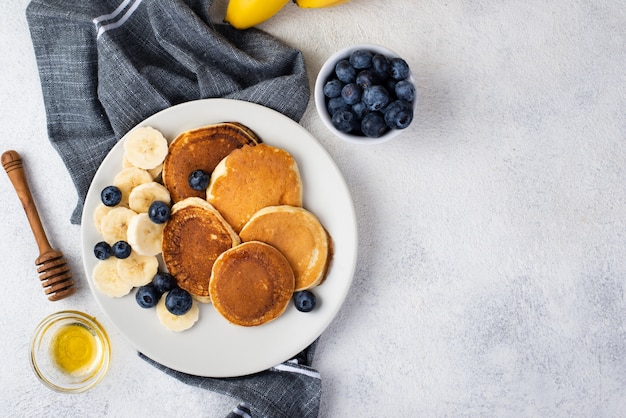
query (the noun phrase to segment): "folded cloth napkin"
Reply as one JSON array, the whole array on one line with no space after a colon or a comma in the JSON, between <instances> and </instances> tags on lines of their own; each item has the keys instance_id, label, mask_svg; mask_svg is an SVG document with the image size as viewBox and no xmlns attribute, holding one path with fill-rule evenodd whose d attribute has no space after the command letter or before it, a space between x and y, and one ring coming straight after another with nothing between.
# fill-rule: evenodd
<instances>
[{"instance_id":1,"label":"folded cloth napkin","mask_svg":"<svg viewBox=\"0 0 626 418\"><path fill-rule=\"evenodd\" d=\"M67 167L78 193L78 203L71 217L71 223L80 223L84 199L97 168L108 152L125 133L144 119L161 110L179 103L196 99L220 97L244 100L264 105L299 121L307 106L310 92L303 57L300 51L285 45L262 31L253 29L241 31L224 24L216 24L210 21L210 0L32 0L26 12L40 75L50 140Z\"/></svg>"},{"instance_id":2,"label":"folded cloth napkin","mask_svg":"<svg viewBox=\"0 0 626 418\"><path fill-rule=\"evenodd\" d=\"M241 401L226 418L246 417L299 418L313 418L318 416L321 391L321 381L319 373L310 366L312 361L316 343L315 342L293 359L261 372L252 375L223 379L208 378L195 376L172 370L157 363L140 353L139 356L159 369L187 384L207 389L239 399Z\"/></svg>"},{"instance_id":3,"label":"folded cloth napkin","mask_svg":"<svg viewBox=\"0 0 626 418\"><path fill-rule=\"evenodd\" d=\"M249 101L269 107L299 121L307 106L310 92L302 53L255 29L240 31L227 25L211 23L209 12L212 0L32 0L26 11L41 81L49 139L65 163L78 192L78 203L71 217L71 223L79 223L86 194L95 173L106 154L127 131L152 114L178 103L198 99L220 97ZM318 413L321 389L320 374L311 367L314 344L296 358L254 375L227 379L215 379L188 375L167 368L140 354L149 363L186 383L232 396L242 402L228 416L275 417L315 417Z\"/></svg>"}]
</instances>

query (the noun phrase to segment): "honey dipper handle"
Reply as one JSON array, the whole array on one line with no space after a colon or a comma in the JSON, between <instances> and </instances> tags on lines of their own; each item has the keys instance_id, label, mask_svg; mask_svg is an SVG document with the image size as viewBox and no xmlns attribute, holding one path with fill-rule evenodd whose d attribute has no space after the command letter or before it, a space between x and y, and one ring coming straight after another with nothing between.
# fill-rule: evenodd
<instances>
[{"instance_id":1,"label":"honey dipper handle","mask_svg":"<svg viewBox=\"0 0 626 418\"><path fill-rule=\"evenodd\" d=\"M2 165L7 173L21 202L29 222L41 255L52 249L49 243L44 230L29 187L23 167L22 160L19 154L16 151L10 150L3 153L1 157Z\"/></svg>"}]
</instances>

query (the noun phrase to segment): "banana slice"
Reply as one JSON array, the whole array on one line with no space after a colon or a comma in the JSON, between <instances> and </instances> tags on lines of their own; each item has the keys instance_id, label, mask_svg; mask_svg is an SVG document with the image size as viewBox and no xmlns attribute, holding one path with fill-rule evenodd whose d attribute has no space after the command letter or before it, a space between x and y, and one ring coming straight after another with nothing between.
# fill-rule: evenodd
<instances>
[{"instance_id":1,"label":"banana slice","mask_svg":"<svg viewBox=\"0 0 626 418\"><path fill-rule=\"evenodd\" d=\"M163 136L161 132L149 126L136 128L127 134L123 144L125 156L132 165L147 170L152 169L163 163L168 151L168 144L167 139Z\"/></svg>"},{"instance_id":2,"label":"banana slice","mask_svg":"<svg viewBox=\"0 0 626 418\"><path fill-rule=\"evenodd\" d=\"M133 188L130 193L128 202L130 209L131 209L138 213L147 213L150 206L154 201L162 201L169 205L171 201L169 190L162 185L156 182L152 181L150 182L141 184Z\"/></svg>"},{"instance_id":3,"label":"banana slice","mask_svg":"<svg viewBox=\"0 0 626 418\"><path fill-rule=\"evenodd\" d=\"M122 191L122 199L119 205L122 206L128 206L129 195L134 188L141 184L152 182L153 180L152 176L147 171L137 167L128 167L122 169L115 177L112 184L116 186Z\"/></svg>"},{"instance_id":4,"label":"banana slice","mask_svg":"<svg viewBox=\"0 0 626 418\"><path fill-rule=\"evenodd\" d=\"M133 250L141 255L150 256L155 256L161 253L161 246L163 234L164 224L157 224L151 221L147 213L139 213L132 218L128 225L127 234L128 242Z\"/></svg>"},{"instance_id":5,"label":"banana slice","mask_svg":"<svg viewBox=\"0 0 626 418\"><path fill-rule=\"evenodd\" d=\"M197 302L193 300L191 309L183 315L174 315L168 311L165 305L165 300L168 292L166 292L161 297L156 307L156 312L159 320L163 326L172 331L179 332L189 329L194 325L199 318L199 308Z\"/></svg>"},{"instance_id":6,"label":"banana slice","mask_svg":"<svg viewBox=\"0 0 626 418\"><path fill-rule=\"evenodd\" d=\"M128 226L131 220L137 213L130 209L125 207L116 207L107 212L103 217L100 224L100 231L105 241L111 245L118 241L127 241L127 234Z\"/></svg>"},{"instance_id":7,"label":"banana slice","mask_svg":"<svg viewBox=\"0 0 626 418\"><path fill-rule=\"evenodd\" d=\"M124 259L117 259L117 272L123 281L134 287L137 287L145 285L151 282L158 270L159 263L156 256L148 256L142 255L133 250L130 255L130 256Z\"/></svg>"},{"instance_id":8,"label":"banana slice","mask_svg":"<svg viewBox=\"0 0 626 418\"><path fill-rule=\"evenodd\" d=\"M159 178L162 172L164 164L163 163L152 169L145 170L151 175L153 179L155 179ZM122 162L122 167L124 168L135 167L128 159L124 152Z\"/></svg>"},{"instance_id":9,"label":"banana slice","mask_svg":"<svg viewBox=\"0 0 626 418\"><path fill-rule=\"evenodd\" d=\"M129 284L120 277L117 271L117 262L115 258L110 258L98 262L94 268L92 274L92 280L97 290L103 294L110 297L121 297L127 295L131 290L133 286Z\"/></svg>"},{"instance_id":10,"label":"banana slice","mask_svg":"<svg viewBox=\"0 0 626 418\"><path fill-rule=\"evenodd\" d=\"M112 210L113 208L100 203L96 208L94 212L93 221L96 228L97 232L101 234L101 224L102 220L106 214Z\"/></svg>"}]
</instances>

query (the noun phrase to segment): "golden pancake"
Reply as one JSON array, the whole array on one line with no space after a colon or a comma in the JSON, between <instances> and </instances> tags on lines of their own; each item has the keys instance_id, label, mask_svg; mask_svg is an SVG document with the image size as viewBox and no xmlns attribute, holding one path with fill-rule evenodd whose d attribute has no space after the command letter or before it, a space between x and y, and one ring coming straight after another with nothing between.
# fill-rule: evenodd
<instances>
[{"instance_id":1,"label":"golden pancake","mask_svg":"<svg viewBox=\"0 0 626 418\"><path fill-rule=\"evenodd\" d=\"M168 153L164 161L162 177L164 184L170 192L172 200L176 202L188 197L206 197L206 190L197 191L191 188L188 183L189 175L196 170L202 170L210 175L220 161L232 151L246 144L253 145L261 141L251 129L239 123L233 122L224 122L186 131L177 136L169 146Z\"/></svg>"},{"instance_id":2,"label":"golden pancake","mask_svg":"<svg viewBox=\"0 0 626 418\"><path fill-rule=\"evenodd\" d=\"M214 263L210 283L210 290L211 300L216 310L231 323L242 326L258 326L274 320L284 312L290 301L294 291L294 276L293 271L287 259L275 248L267 244L256 241L249 241L224 252Z\"/></svg>"},{"instance_id":3,"label":"golden pancake","mask_svg":"<svg viewBox=\"0 0 626 418\"><path fill-rule=\"evenodd\" d=\"M213 172L207 192L207 199L224 217L228 221L235 231L239 232L245 223L259 210L265 207L279 205L302 206L302 186L299 170L296 162L286 150L264 144L253 146L246 145L232 152L220 162Z\"/></svg>"},{"instance_id":4,"label":"golden pancake","mask_svg":"<svg viewBox=\"0 0 626 418\"><path fill-rule=\"evenodd\" d=\"M176 279L179 286L188 291L199 301L206 303L210 303L209 285L213 263L223 252L239 244L241 240L215 208L203 199L195 197L189 197L173 205L171 215L163 230L162 251L163 260L168 270Z\"/></svg>"},{"instance_id":5,"label":"golden pancake","mask_svg":"<svg viewBox=\"0 0 626 418\"><path fill-rule=\"evenodd\" d=\"M242 241L260 241L271 245L279 250L288 260L294 272L295 278L295 291L306 290L320 284L326 274L329 262L332 257L331 251L330 238L323 226L314 214L301 207L283 205L266 207L256 212L244 226L239 234Z\"/></svg>"}]
</instances>

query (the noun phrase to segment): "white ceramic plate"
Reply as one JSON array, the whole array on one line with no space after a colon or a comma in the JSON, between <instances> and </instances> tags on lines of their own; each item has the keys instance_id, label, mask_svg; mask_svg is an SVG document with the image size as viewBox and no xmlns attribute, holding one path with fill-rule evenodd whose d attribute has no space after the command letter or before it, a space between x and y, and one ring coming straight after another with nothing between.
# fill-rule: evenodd
<instances>
[{"instance_id":1,"label":"white ceramic plate","mask_svg":"<svg viewBox=\"0 0 626 418\"><path fill-rule=\"evenodd\" d=\"M302 313L297 311L292 302L284 314L270 323L256 327L241 327L230 324L218 314L210 304L202 304L199 322L191 329L181 333L170 332L159 323L154 309L142 309L135 302L134 291L122 298L109 298L99 293L92 284L91 274L97 260L93 254L93 246L102 239L93 224L93 213L100 200L100 191L111 183L116 173L122 169L122 140L115 145L99 167L86 198L81 229L84 266L91 290L98 304L123 335L141 352L158 362L173 369L195 375L215 377L232 377L258 372L287 360L305 348L319 336L335 317L350 288L356 264L357 250L357 229L353 204L345 182L338 168L322 146L301 126L287 117L271 109L247 102L223 99L206 99L173 106L146 119L138 126L151 126L159 130L171 141L181 132L213 123L228 121L241 122L255 131L265 143L285 149L290 152L298 163L303 184L303 206L317 215L332 237L334 245L334 258L325 282L313 290L319 300L314 312Z\"/></svg>"}]
</instances>

